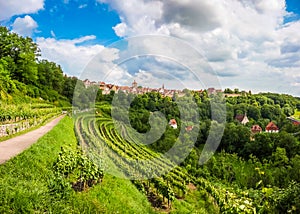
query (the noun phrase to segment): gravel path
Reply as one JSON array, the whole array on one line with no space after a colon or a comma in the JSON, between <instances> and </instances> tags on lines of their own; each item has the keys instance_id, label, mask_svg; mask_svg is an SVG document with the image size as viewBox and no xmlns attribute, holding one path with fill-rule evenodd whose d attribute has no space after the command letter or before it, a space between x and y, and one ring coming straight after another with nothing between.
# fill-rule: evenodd
<instances>
[{"instance_id":1,"label":"gravel path","mask_svg":"<svg viewBox=\"0 0 300 214\"><path fill-rule=\"evenodd\" d=\"M0 142L0 164L4 163L13 157L21 153L26 149L30 147L33 144L41 137L51 130L65 115L61 115L45 125L37 129L22 135L13 138L2 142Z\"/></svg>"}]
</instances>

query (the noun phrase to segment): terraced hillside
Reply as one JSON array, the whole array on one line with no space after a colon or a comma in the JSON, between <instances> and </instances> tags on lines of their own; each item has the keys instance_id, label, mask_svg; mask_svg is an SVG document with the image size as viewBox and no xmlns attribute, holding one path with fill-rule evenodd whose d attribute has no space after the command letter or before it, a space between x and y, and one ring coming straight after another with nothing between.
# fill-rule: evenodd
<instances>
[{"instance_id":1,"label":"terraced hillside","mask_svg":"<svg viewBox=\"0 0 300 214\"><path fill-rule=\"evenodd\" d=\"M78 138L82 147L89 157L102 166L107 173L121 177L131 179L138 189L146 194L153 206L167 209L171 207L171 202L184 199L192 186L205 191L209 197L213 197L219 208L221 212L241 213L239 212L251 213L255 212L255 207L252 202L252 199L248 198L243 192L236 192L233 188L229 188L221 184L207 180L201 177L196 178L188 174L185 168L178 166L167 158L162 154L155 152L137 140L126 125L119 122L114 122L109 114L111 106L107 105L98 105L96 110L89 113L76 116L75 129ZM121 130L121 134L115 130Z\"/></svg>"},{"instance_id":2,"label":"terraced hillside","mask_svg":"<svg viewBox=\"0 0 300 214\"><path fill-rule=\"evenodd\" d=\"M25 103L17 105L11 104L2 104L0 108L0 139L6 138L19 132L21 132L34 127L38 126L43 123L49 119L54 117L62 113L62 109L53 105L49 103L44 103Z\"/></svg>"}]
</instances>

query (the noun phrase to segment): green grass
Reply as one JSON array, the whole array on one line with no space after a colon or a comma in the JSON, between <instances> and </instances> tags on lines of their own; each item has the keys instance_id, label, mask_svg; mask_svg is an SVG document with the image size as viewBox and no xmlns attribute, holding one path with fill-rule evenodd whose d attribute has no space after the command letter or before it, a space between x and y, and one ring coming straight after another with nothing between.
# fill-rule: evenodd
<instances>
[{"instance_id":1,"label":"green grass","mask_svg":"<svg viewBox=\"0 0 300 214\"><path fill-rule=\"evenodd\" d=\"M294 115L293 116L294 118L299 119L300 119L300 111L298 110L296 110Z\"/></svg>"},{"instance_id":2,"label":"green grass","mask_svg":"<svg viewBox=\"0 0 300 214\"><path fill-rule=\"evenodd\" d=\"M95 186L86 192L78 193L72 192L70 197L63 199L59 199L54 196L50 195L48 185L51 178L53 178L52 164L57 158L62 145L68 145L75 149L77 145L77 143L73 128L73 120L66 116L60 123L30 148L21 154L0 166L0 213L152 213L154 212L146 197L136 189L134 185L128 180L124 180L107 175L105 175L103 182Z\"/></svg>"},{"instance_id":3,"label":"green grass","mask_svg":"<svg viewBox=\"0 0 300 214\"><path fill-rule=\"evenodd\" d=\"M99 204L101 204L103 209L108 213L129 213L127 214L136 213L155 213L154 210L149 203L146 197L140 192L139 192L131 182L131 181L114 177L110 175L105 175L104 178L103 183L94 187L90 194L94 199L97 199Z\"/></svg>"},{"instance_id":4,"label":"green grass","mask_svg":"<svg viewBox=\"0 0 300 214\"><path fill-rule=\"evenodd\" d=\"M171 212L169 213L176 214L188 213L195 214L202 214L219 213L219 209L214 200L205 190L201 190L197 189L198 190L190 190L186 196L184 200L180 200L176 199L173 203Z\"/></svg>"}]
</instances>

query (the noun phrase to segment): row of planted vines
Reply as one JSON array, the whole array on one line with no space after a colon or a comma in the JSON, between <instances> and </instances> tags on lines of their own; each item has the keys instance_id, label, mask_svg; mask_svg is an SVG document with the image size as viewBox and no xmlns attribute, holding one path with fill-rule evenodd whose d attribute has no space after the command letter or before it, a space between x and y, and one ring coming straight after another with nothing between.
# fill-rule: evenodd
<instances>
[{"instance_id":1,"label":"row of planted vines","mask_svg":"<svg viewBox=\"0 0 300 214\"><path fill-rule=\"evenodd\" d=\"M180 199L184 199L188 191L189 185L195 185L197 188L205 190L208 194L214 198L221 212L236 213L254 213L256 210L252 199L241 193L237 193L232 189L230 189L225 186L203 178L196 178L187 173L186 169L173 163L161 155L142 144L130 134L130 130L123 123L113 122L109 114L105 111L101 111L101 109L110 109L106 106L96 110L96 114L87 114L77 115L75 125L75 130L79 141L83 149L89 157L95 161L101 163L106 172L114 174L118 176L130 179L140 191L146 194L153 206L168 209L176 198ZM116 130L116 126L122 131L122 138Z\"/></svg>"},{"instance_id":2,"label":"row of planted vines","mask_svg":"<svg viewBox=\"0 0 300 214\"><path fill-rule=\"evenodd\" d=\"M11 135L38 125L51 118L61 114L61 109L54 106L50 104L43 103L39 104L27 104L13 105L5 104L1 105L0 110L0 137Z\"/></svg>"}]
</instances>

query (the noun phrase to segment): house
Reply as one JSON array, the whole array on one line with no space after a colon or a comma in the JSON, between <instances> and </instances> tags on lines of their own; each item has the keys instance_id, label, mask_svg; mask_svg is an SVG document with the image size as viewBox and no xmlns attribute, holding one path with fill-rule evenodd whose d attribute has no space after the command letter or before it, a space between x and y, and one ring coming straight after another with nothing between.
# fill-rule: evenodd
<instances>
[{"instance_id":1,"label":"house","mask_svg":"<svg viewBox=\"0 0 300 214\"><path fill-rule=\"evenodd\" d=\"M193 130L193 126L189 126L185 127L185 130L188 132Z\"/></svg>"},{"instance_id":2,"label":"house","mask_svg":"<svg viewBox=\"0 0 300 214\"><path fill-rule=\"evenodd\" d=\"M130 87L128 86L121 86L120 85L119 90L125 93L128 93L130 91Z\"/></svg>"},{"instance_id":3,"label":"house","mask_svg":"<svg viewBox=\"0 0 300 214\"><path fill-rule=\"evenodd\" d=\"M262 132L262 128L258 125L253 125L251 128L251 133L254 134L261 133Z\"/></svg>"},{"instance_id":4,"label":"house","mask_svg":"<svg viewBox=\"0 0 300 214\"><path fill-rule=\"evenodd\" d=\"M237 115L236 115L235 119L241 123L241 124L246 125L249 121L249 120L246 114L244 115L239 114Z\"/></svg>"},{"instance_id":5,"label":"house","mask_svg":"<svg viewBox=\"0 0 300 214\"><path fill-rule=\"evenodd\" d=\"M269 133L275 133L279 132L279 128L271 121L266 127L265 131Z\"/></svg>"},{"instance_id":6,"label":"house","mask_svg":"<svg viewBox=\"0 0 300 214\"><path fill-rule=\"evenodd\" d=\"M208 95L213 95L211 94L215 95L214 94L222 93L222 90L221 89L209 88L207 90Z\"/></svg>"},{"instance_id":7,"label":"house","mask_svg":"<svg viewBox=\"0 0 300 214\"><path fill-rule=\"evenodd\" d=\"M99 88L102 90L106 89L105 88L105 84L106 86L105 82L99 82Z\"/></svg>"},{"instance_id":8,"label":"house","mask_svg":"<svg viewBox=\"0 0 300 214\"><path fill-rule=\"evenodd\" d=\"M293 124L294 125L300 125L300 120L298 120L292 117L287 117L287 119L291 121Z\"/></svg>"},{"instance_id":9,"label":"house","mask_svg":"<svg viewBox=\"0 0 300 214\"><path fill-rule=\"evenodd\" d=\"M85 87L86 88L90 86L91 84L91 82L87 79L86 78L83 82Z\"/></svg>"},{"instance_id":10,"label":"house","mask_svg":"<svg viewBox=\"0 0 300 214\"><path fill-rule=\"evenodd\" d=\"M173 129L177 129L177 123L175 119L171 119L169 122L169 124Z\"/></svg>"},{"instance_id":11,"label":"house","mask_svg":"<svg viewBox=\"0 0 300 214\"><path fill-rule=\"evenodd\" d=\"M208 88L207 91L209 95L214 94L215 94L216 90L215 88Z\"/></svg>"}]
</instances>

